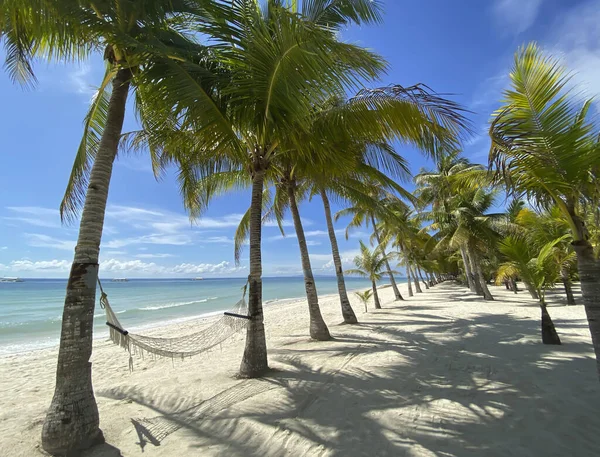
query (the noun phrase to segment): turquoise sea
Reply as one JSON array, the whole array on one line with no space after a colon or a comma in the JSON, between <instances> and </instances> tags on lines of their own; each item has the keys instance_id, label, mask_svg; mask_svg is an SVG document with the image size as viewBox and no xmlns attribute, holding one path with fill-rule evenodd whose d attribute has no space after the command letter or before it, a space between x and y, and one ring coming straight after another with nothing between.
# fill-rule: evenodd
<instances>
[{"instance_id":1,"label":"turquoise sea","mask_svg":"<svg viewBox=\"0 0 600 457\"><path fill-rule=\"evenodd\" d=\"M118 318L126 329L146 328L218 313L231 308L241 297L246 278L222 278L197 281L186 279L132 279L127 282L103 281L103 287L109 298L112 307L118 314ZM57 345L59 340L61 318L67 280L49 279L26 279L22 283L0 283L0 354L17 353ZM267 303L274 300L304 297L304 286L302 277L279 278L263 278L263 301ZM337 285L335 277L316 277L316 283L319 295L337 293ZM94 333L97 338L107 335L104 312L97 304L94 319L95 324ZM362 278L346 278L348 291L368 288L370 283Z\"/></svg>"}]
</instances>

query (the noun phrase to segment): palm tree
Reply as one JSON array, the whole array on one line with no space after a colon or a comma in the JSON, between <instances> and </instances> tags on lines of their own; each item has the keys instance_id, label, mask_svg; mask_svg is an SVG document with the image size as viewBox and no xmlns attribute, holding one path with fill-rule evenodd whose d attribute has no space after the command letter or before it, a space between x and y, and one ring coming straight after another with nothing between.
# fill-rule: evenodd
<instances>
[{"instance_id":1,"label":"palm tree","mask_svg":"<svg viewBox=\"0 0 600 457\"><path fill-rule=\"evenodd\" d=\"M76 60L98 51L104 52L106 71L85 119L83 135L60 210L63 221L73 221L82 207L78 239L68 283L63 313L55 392L43 426L42 445L46 451L56 454L73 453L103 441L91 379L91 363L93 320L100 243L111 175L121 134L129 92L133 90L141 123L146 124L152 109L143 110L150 85L145 73L155 65L175 65L192 58L199 48L187 36L191 21L200 24L213 14L200 3L180 1L132 1L128 2L106 1L99 2L25 1L4 2L0 18L0 38L6 46L6 66L13 79L25 83L35 81L31 60L40 54L58 60ZM156 103L153 109L162 109Z\"/></svg>"},{"instance_id":2,"label":"palm tree","mask_svg":"<svg viewBox=\"0 0 600 457\"><path fill-rule=\"evenodd\" d=\"M227 20L210 23L203 30L213 44L203 57L210 71L187 71L183 74L175 67L163 69L154 79L156 98L172 106L172 110L149 131L140 132L135 141L149 146L159 156L161 167L173 161L179 165L179 177L185 206L193 217L200 216L214 196L235 189L251 187L251 200L248 221L250 265L248 310L252 317L247 332L246 344L240 370L240 376L255 377L264 374L268 369L262 302L261 228L264 185L277 179L270 167L288 154L292 164L306 153L300 140L311 127L315 107L333 95L339 95L377 77L387 66L380 57L359 47L341 42L337 31L349 23L369 23L381 19L380 3L365 0L293 2L286 6L280 1L259 2L246 0L233 2L227 9ZM206 88L206 81L214 81L215 89ZM325 161L328 157L322 154L315 159Z\"/></svg>"},{"instance_id":3,"label":"palm tree","mask_svg":"<svg viewBox=\"0 0 600 457\"><path fill-rule=\"evenodd\" d=\"M417 188L415 194L422 206L431 205L431 214L436 214L442 218L440 222L452 220L451 211L451 201L456 194L467 189L474 189L481 186L485 186L487 177L483 166L471 163L468 159L461 157L459 149L449 152L445 152L437 157L435 170L428 170L422 169L420 173L414 177ZM476 276L475 268L472 268L472 263L465 246L461 244L459 248L469 289L479 295L483 295L483 290Z\"/></svg>"},{"instance_id":4,"label":"palm tree","mask_svg":"<svg viewBox=\"0 0 600 457\"><path fill-rule=\"evenodd\" d=\"M376 217L393 217L393 213L386 209L385 200L399 200L394 196L388 193L380 187L373 186L370 194L373 199L381 199L383 204L377 207L362 202L358 202L354 205L336 212L335 219L337 220L342 217L347 216L351 216L352 218L346 230L346 236L348 239L349 230L354 227L365 225L367 228L370 224L373 228L373 233L378 247L382 250L382 254L385 259L386 270L392 286L396 300L404 300L398 288L391 268L385 250L386 241L382 238L377 224Z\"/></svg>"},{"instance_id":5,"label":"palm tree","mask_svg":"<svg viewBox=\"0 0 600 457\"><path fill-rule=\"evenodd\" d=\"M600 161L600 148L597 141L598 131L594 123L588 120L588 112L591 105L591 99L580 105L577 98L568 87L570 77L557 59L546 55L533 43L518 50L510 76L511 88L504 93L503 106L495 113L490 129L492 144L489 161L499 177L503 178L509 192L517 195L526 194L529 200L544 208L557 206L568 223L573 240L572 245L576 253L583 300L600 373L600 263L589 240L589 232L585 224L586 214L581 212L586 203L596 203L594 198L597 193L597 165Z\"/></svg>"},{"instance_id":6,"label":"palm tree","mask_svg":"<svg viewBox=\"0 0 600 457\"><path fill-rule=\"evenodd\" d=\"M576 257L571 245L572 239L568 224L558 207L552 207L551 209L540 214L526 208L520 211L515 219L515 225L520 229L518 233L526 237L530 243L540 251L549 243L553 243L552 256L557 268L560 273L560 277L563 284L568 305L576 305L572 289L571 277L572 273L576 266Z\"/></svg>"},{"instance_id":7,"label":"palm tree","mask_svg":"<svg viewBox=\"0 0 600 457\"><path fill-rule=\"evenodd\" d=\"M479 295L483 295L486 300L494 300L487 286L487 280L483 270L482 259L482 254L490 249L500 237L497 227L500 222L505 219L505 215L500 213L487 213L493 205L495 194L482 187L474 190L466 188L459 191L457 188L455 195L444 202L444 206L439 209L421 213L423 219L435 221L424 230L438 230L438 245L436 249L459 249L467 276L472 275L475 289Z\"/></svg>"},{"instance_id":8,"label":"palm tree","mask_svg":"<svg viewBox=\"0 0 600 457\"><path fill-rule=\"evenodd\" d=\"M368 289L362 292L355 292L356 297L363 303L365 309L365 313L369 312L368 311L368 307L367 306L369 301L373 295L372 290Z\"/></svg>"},{"instance_id":9,"label":"palm tree","mask_svg":"<svg viewBox=\"0 0 600 457\"><path fill-rule=\"evenodd\" d=\"M523 280L528 288L533 291L532 296L538 300L542 315L541 324L542 340L544 344L561 344L553 322L547 310L545 299L545 291L553 286L558 276L558 271L551 257L551 253L557 242L552 242L543 247L536 258L535 253L537 251L525 237L512 235L503 239L499 244L499 250L505 257L507 261L501 265L498 276L502 279L503 274L518 274Z\"/></svg>"},{"instance_id":10,"label":"palm tree","mask_svg":"<svg viewBox=\"0 0 600 457\"><path fill-rule=\"evenodd\" d=\"M347 274L358 275L365 277L371 280L375 307L377 309L382 309L377 290L376 282L380 280L382 275L381 272L388 261L387 256L383 255L382 250L379 246L372 251L360 240L360 248L361 254L354 258L354 263L357 269L351 269L346 271Z\"/></svg>"}]
</instances>

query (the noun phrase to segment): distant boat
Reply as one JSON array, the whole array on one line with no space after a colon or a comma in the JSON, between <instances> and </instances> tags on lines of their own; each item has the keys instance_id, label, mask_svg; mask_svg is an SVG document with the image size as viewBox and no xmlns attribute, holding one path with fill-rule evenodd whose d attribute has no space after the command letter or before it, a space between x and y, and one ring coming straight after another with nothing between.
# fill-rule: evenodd
<instances>
[{"instance_id":1,"label":"distant boat","mask_svg":"<svg viewBox=\"0 0 600 457\"><path fill-rule=\"evenodd\" d=\"M203 277L197 277L195 278L191 279L195 281L199 281L203 280Z\"/></svg>"},{"instance_id":2,"label":"distant boat","mask_svg":"<svg viewBox=\"0 0 600 457\"><path fill-rule=\"evenodd\" d=\"M16 277L2 277L1 279L0 277L0 282L12 283L23 282L24 282L24 280L20 278Z\"/></svg>"},{"instance_id":3,"label":"distant boat","mask_svg":"<svg viewBox=\"0 0 600 457\"><path fill-rule=\"evenodd\" d=\"M126 278L114 278L113 277L112 282L127 282L130 281Z\"/></svg>"}]
</instances>

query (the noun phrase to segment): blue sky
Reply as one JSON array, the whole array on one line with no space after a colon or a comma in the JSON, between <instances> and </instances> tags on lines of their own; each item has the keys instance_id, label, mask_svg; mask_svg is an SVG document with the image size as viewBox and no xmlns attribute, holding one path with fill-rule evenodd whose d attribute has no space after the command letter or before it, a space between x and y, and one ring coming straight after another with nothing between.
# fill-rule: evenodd
<instances>
[{"instance_id":1,"label":"blue sky","mask_svg":"<svg viewBox=\"0 0 600 457\"><path fill-rule=\"evenodd\" d=\"M465 146L465 154L474 161L484 162L489 144L485 136L487 122L507 82L512 56L519 45L534 40L561 56L576 75L576 79L589 94L597 95L600 88L600 0L476 0L415 2L396 0L386 0L385 24L375 27L354 27L344 32L344 38L376 50L390 62L390 72L382 82L409 85L421 82L442 93L449 93L471 110L476 134ZM25 91L11 83L4 72L0 72L0 124L2 128L2 164L0 168L0 276L47 277L67 277L77 233L77 225L62 227L58 214L58 208L80 137L83 119L90 97L101 78L103 63L98 57L77 65L50 65L40 62L36 67L39 84L34 91ZM104 276L148 277L243 276L247 275L247 257L243 257L240 267L234 265L232 236L240 216L248 208L248 193L231 194L215 200L204 217L192 226L184 212L173 176L168 176L159 183L154 180L147 157L141 155L120 157L114 169L101 254L101 271ZM301 273L297 242L289 222L286 239L282 238L277 228L269 226L263 230L264 275L295 275ZM318 200L301 206L315 274L333 274L322 206ZM347 242L343 236L345 225L343 219L337 226L342 256L347 264L356 253L359 239L369 239L365 231L355 231ZM415 172L428 164L418 152L407 148L400 148ZM134 119L129 115L124 131L135 129Z\"/></svg>"}]
</instances>

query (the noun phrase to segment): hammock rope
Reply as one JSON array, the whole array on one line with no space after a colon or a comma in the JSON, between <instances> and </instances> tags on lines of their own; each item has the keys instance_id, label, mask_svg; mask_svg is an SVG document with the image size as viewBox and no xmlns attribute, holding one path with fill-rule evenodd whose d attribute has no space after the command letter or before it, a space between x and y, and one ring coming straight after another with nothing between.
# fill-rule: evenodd
<instances>
[{"instance_id":1,"label":"hammock rope","mask_svg":"<svg viewBox=\"0 0 600 457\"><path fill-rule=\"evenodd\" d=\"M109 302L107 294L103 290L100 280L98 279L101 294L100 305L105 312L107 320L106 324L109 328L110 341L130 352L129 367L133 371L133 354L144 357L144 352L173 359L178 357L182 359L203 353L215 347L247 327L251 319L249 315L245 297L247 284L244 286L242 299L237 302L230 312L226 312L214 323L200 331L179 337L164 338L147 336L129 332L123 328Z\"/></svg>"}]
</instances>

